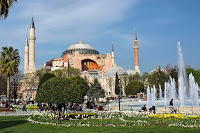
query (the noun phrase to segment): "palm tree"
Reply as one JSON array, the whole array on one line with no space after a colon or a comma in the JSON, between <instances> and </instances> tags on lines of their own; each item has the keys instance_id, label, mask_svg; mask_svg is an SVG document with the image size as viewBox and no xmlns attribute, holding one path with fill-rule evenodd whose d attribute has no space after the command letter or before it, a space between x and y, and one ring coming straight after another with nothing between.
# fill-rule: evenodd
<instances>
[{"instance_id":1,"label":"palm tree","mask_svg":"<svg viewBox=\"0 0 200 133\"><path fill-rule=\"evenodd\" d=\"M3 17L1 18L6 18L8 16L9 10L11 6L14 2L17 2L17 0L0 0L0 18Z\"/></svg>"},{"instance_id":2,"label":"palm tree","mask_svg":"<svg viewBox=\"0 0 200 133\"><path fill-rule=\"evenodd\" d=\"M6 78L7 76L7 99L10 103L10 77L14 75L18 72L18 68L20 61L19 50L17 49L13 49L12 45L11 47L7 48L9 47L2 47L2 51L0 53L0 74L3 74Z\"/></svg>"}]
</instances>

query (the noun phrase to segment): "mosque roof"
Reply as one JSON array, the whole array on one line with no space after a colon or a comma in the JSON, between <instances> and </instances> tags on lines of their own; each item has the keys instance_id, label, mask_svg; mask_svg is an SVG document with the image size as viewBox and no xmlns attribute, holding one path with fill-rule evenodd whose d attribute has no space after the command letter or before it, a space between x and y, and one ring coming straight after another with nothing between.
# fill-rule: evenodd
<instances>
[{"instance_id":1,"label":"mosque roof","mask_svg":"<svg viewBox=\"0 0 200 133\"><path fill-rule=\"evenodd\" d=\"M137 73L137 71L135 70L131 70L131 67L129 65L129 70L127 70L128 75L133 75Z\"/></svg>"},{"instance_id":2,"label":"mosque roof","mask_svg":"<svg viewBox=\"0 0 200 133\"><path fill-rule=\"evenodd\" d=\"M165 73L166 73L168 72L164 69L160 67L160 66L159 64L157 68L152 70L150 73L150 74L154 72L158 72L160 68L160 72L161 71Z\"/></svg>"},{"instance_id":3,"label":"mosque roof","mask_svg":"<svg viewBox=\"0 0 200 133\"><path fill-rule=\"evenodd\" d=\"M127 70L128 75L132 75L136 74L137 71L133 70Z\"/></svg>"},{"instance_id":4,"label":"mosque roof","mask_svg":"<svg viewBox=\"0 0 200 133\"><path fill-rule=\"evenodd\" d=\"M79 43L76 43L69 46L67 50L74 49L94 49L91 45L84 43L83 44L80 40Z\"/></svg>"},{"instance_id":5,"label":"mosque roof","mask_svg":"<svg viewBox=\"0 0 200 133\"><path fill-rule=\"evenodd\" d=\"M66 54L72 54L76 51L77 51L81 54L98 54L100 53L91 46L91 45L84 43L80 40L78 43L73 44L69 46L67 50L62 53L62 57L63 56Z\"/></svg>"},{"instance_id":6,"label":"mosque roof","mask_svg":"<svg viewBox=\"0 0 200 133\"><path fill-rule=\"evenodd\" d=\"M123 68L118 66L114 66L110 68L106 71L104 76L107 77L112 77L116 75L117 72L118 76L128 75L127 71Z\"/></svg>"}]
</instances>

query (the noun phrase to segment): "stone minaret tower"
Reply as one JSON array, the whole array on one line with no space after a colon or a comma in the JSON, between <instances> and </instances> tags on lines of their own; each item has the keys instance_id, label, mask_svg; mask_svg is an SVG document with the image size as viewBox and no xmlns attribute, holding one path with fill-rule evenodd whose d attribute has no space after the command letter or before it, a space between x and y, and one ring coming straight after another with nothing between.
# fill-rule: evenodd
<instances>
[{"instance_id":1,"label":"stone minaret tower","mask_svg":"<svg viewBox=\"0 0 200 133\"><path fill-rule=\"evenodd\" d=\"M139 63L138 50L139 46L138 48L137 38L136 31L135 29L135 33L134 44L134 49L135 63L135 72L136 70L139 74L140 72L139 67Z\"/></svg>"},{"instance_id":2,"label":"stone minaret tower","mask_svg":"<svg viewBox=\"0 0 200 133\"><path fill-rule=\"evenodd\" d=\"M29 50L28 46L29 48L28 43L28 39L26 35L25 51L24 54L24 74L27 74L28 73L29 65Z\"/></svg>"},{"instance_id":3,"label":"stone minaret tower","mask_svg":"<svg viewBox=\"0 0 200 133\"><path fill-rule=\"evenodd\" d=\"M115 59L114 52L113 41L112 43L112 50L111 54L112 58L112 66L116 65L115 64Z\"/></svg>"},{"instance_id":4,"label":"stone minaret tower","mask_svg":"<svg viewBox=\"0 0 200 133\"><path fill-rule=\"evenodd\" d=\"M35 28L33 18L32 16L32 20L30 25L30 29L29 44L29 72L27 73L31 73L36 72L35 57L35 39L36 41L35 34Z\"/></svg>"}]
</instances>

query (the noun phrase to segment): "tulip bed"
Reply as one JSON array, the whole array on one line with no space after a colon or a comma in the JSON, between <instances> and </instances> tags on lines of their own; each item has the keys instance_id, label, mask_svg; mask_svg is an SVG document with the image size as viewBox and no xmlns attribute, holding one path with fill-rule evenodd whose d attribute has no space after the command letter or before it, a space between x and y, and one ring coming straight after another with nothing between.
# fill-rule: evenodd
<instances>
[{"instance_id":1,"label":"tulip bed","mask_svg":"<svg viewBox=\"0 0 200 133\"><path fill-rule=\"evenodd\" d=\"M109 127L128 126L147 126L156 125L173 126L192 127L199 128L200 126L200 116L198 115L168 114L159 114L161 115L145 113L140 113L129 111L118 112L118 111L113 112L103 111L104 112L96 111L98 112L86 113L79 113L65 114L58 119L58 115L49 112L33 114L27 120L33 123L41 124L60 125L60 126L73 127L77 126L78 127Z\"/></svg>"},{"instance_id":2,"label":"tulip bed","mask_svg":"<svg viewBox=\"0 0 200 133\"><path fill-rule=\"evenodd\" d=\"M145 126L128 126L108 127L104 126L100 127L92 126L87 127L69 126L71 127L62 126L58 126L56 123L55 125L51 124L37 124L30 122L27 121L27 118L31 116L0 116L0 133L12 132L15 133L42 133L40 132L49 133L99 133L97 132L106 133L130 133L134 132L139 133L147 133L145 132L152 133L198 133L200 132L200 128L191 128L185 127L185 128L178 126L155 125ZM89 123L93 122L89 120ZM120 123L123 119L119 121ZM69 120L72 121L74 120Z\"/></svg>"}]
</instances>

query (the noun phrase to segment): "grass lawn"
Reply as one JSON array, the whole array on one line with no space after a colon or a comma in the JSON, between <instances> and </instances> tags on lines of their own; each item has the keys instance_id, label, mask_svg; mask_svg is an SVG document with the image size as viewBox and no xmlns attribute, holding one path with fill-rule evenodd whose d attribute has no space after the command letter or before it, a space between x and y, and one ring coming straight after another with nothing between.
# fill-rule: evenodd
<instances>
[{"instance_id":1,"label":"grass lawn","mask_svg":"<svg viewBox=\"0 0 200 133\"><path fill-rule=\"evenodd\" d=\"M52 133L56 132L57 133L82 133L93 133L97 132L106 133L128 133L132 132L153 133L159 133L163 132L168 133L195 133L200 132L200 128L190 128L178 127L158 126L138 127L139 126L133 127L65 127L49 125L32 124L32 123L26 121L26 120L28 116L0 116L0 133L6 133L10 132L17 133L33 133L37 132Z\"/></svg>"}]
</instances>

